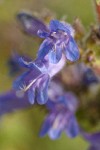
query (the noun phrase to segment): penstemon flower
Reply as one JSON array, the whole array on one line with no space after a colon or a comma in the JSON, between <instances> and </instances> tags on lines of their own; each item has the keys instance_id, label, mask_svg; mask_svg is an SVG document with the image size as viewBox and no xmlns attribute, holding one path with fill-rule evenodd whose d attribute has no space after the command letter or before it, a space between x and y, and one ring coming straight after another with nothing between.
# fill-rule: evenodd
<instances>
[{"instance_id":1,"label":"penstemon flower","mask_svg":"<svg viewBox=\"0 0 100 150\"><path fill-rule=\"evenodd\" d=\"M21 57L19 60L20 65L27 68L28 70L15 80L14 84L14 88L18 90L21 90L28 93L29 100L31 104L34 104L35 100L36 99L39 104L45 104L47 102L48 98L48 87L50 80L54 75L60 71L65 64L65 59L62 55L62 57L61 61L57 64L55 64L49 63L48 58L43 61L36 60L32 62L28 62L24 61Z\"/></svg>"},{"instance_id":2,"label":"penstemon flower","mask_svg":"<svg viewBox=\"0 0 100 150\"><path fill-rule=\"evenodd\" d=\"M58 63L61 58L62 54L63 53L64 53L67 59L71 61L75 61L79 59L79 50L77 45L73 38L73 36L74 32L72 26L68 24L63 22L59 22L58 20L51 20L50 23L49 28L49 32L47 33L41 30L38 31L38 35L42 38L46 38L40 46L38 53L38 58L43 59L48 53L50 62L54 63Z\"/></svg>"},{"instance_id":3,"label":"penstemon flower","mask_svg":"<svg viewBox=\"0 0 100 150\"><path fill-rule=\"evenodd\" d=\"M76 113L78 102L77 104L77 99L73 93L71 92L63 93L63 95L59 95L61 94L61 92L59 93L56 89L57 89L58 86L58 90L59 89L59 85L52 87L54 89L49 90L49 94L50 96L52 91L52 95L55 95L48 98L52 97L54 99L49 99L49 100L46 105L49 111L49 115L46 118L43 124L42 128L40 132L40 136L45 136L47 133L51 139L55 139L59 138L63 130L64 131L65 131L67 135L71 138L72 138L78 135L79 131L79 127L75 117L75 111ZM56 84L52 84L54 85ZM55 89L55 87L57 88Z\"/></svg>"},{"instance_id":4,"label":"penstemon flower","mask_svg":"<svg viewBox=\"0 0 100 150\"><path fill-rule=\"evenodd\" d=\"M51 20L49 26L46 26L45 23L43 27L43 22L42 22L34 17L33 17L26 13L19 13L17 17L20 21L23 26L25 31L30 34L35 35L36 35L36 32L39 37L44 38L46 38L40 46L39 50L37 54L38 59L39 59L43 60L46 55L48 55L51 63L58 63L60 60L62 56L62 53L64 53L67 59L71 61L75 61L79 59L79 50L77 45L73 37L74 35L74 30L70 24L63 22L61 22L57 20Z\"/></svg>"}]
</instances>

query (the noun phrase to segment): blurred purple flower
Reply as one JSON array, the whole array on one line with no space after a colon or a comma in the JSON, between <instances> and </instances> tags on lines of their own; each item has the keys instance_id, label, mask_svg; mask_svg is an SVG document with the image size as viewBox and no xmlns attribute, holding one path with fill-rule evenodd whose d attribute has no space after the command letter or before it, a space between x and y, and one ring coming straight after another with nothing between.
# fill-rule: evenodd
<instances>
[{"instance_id":1,"label":"blurred purple flower","mask_svg":"<svg viewBox=\"0 0 100 150\"><path fill-rule=\"evenodd\" d=\"M8 68L9 66L9 74L10 76L14 76L18 73L21 73L23 70L23 68L19 65L18 60L20 57L24 57L22 58L27 61L31 61L32 60L28 57L24 55L20 55L16 52L13 52L11 56L7 62Z\"/></svg>"},{"instance_id":2,"label":"blurred purple flower","mask_svg":"<svg viewBox=\"0 0 100 150\"><path fill-rule=\"evenodd\" d=\"M95 84L99 83L99 79L100 80L98 76L97 77L97 72L96 74L94 69L93 71L93 68L88 66L83 63L79 63L71 65L70 65L65 68L62 73L62 78L64 83L69 86L74 86L72 87L77 86L85 86L87 87L93 84ZM67 73L67 77L66 75Z\"/></svg>"},{"instance_id":3,"label":"blurred purple flower","mask_svg":"<svg viewBox=\"0 0 100 150\"><path fill-rule=\"evenodd\" d=\"M49 55L49 59L51 63L58 63L60 60L62 56L62 53L64 53L67 59L71 61L75 61L79 59L79 50L77 45L73 38L74 32L72 26L64 22L60 22L57 20L51 20L49 26L47 26L41 21L35 18L35 17L28 14L24 12L25 13L19 13L17 16L17 17L23 26L25 31L30 34L33 35L39 34L37 35L42 38L46 38L40 46L39 50L37 55L38 59L44 59L44 58L47 54Z\"/></svg>"},{"instance_id":4,"label":"blurred purple flower","mask_svg":"<svg viewBox=\"0 0 100 150\"><path fill-rule=\"evenodd\" d=\"M61 81L59 81L55 79L56 80L52 80L49 85L48 93L49 99L50 99L55 102L59 96L63 95L64 91L63 86L60 82Z\"/></svg>"},{"instance_id":5,"label":"blurred purple flower","mask_svg":"<svg viewBox=\"0 0 100 150\"><path fill-rule=\"evenodd\" d=\"M14 84L14 88L18 90L21 90L28 93L29 100L31 104L34 104L35 100L36 99L39 105L40 104L45 104L47 102L48 98L48 87L50 79L57 73L61 70L65 63L65 60L63 56L61 60L58 64L55 64L49 63L48 59L46 59L43 61L36 60L33 62L27 62L25 61L21 58L19 59L20 65L28 69L28 70L15 80Z\"/></svg>"},{"instance_id":6,"label":"blurred purple flower","mask_svg":"<svg viewBox=\"0 0 100 150\"><path fill-rule=\"evenodd\" d=\"M39 29L46 31L48 31L47 27L43 22L42 20L38 19L34 16L31 15L31 14L24 12L22 12L17 15L17 19L22 26L24 32L32 36L37 36L37 33Z\"/></svg>"},{"instance_id":7,"label":"blurred purple flower","mask_svg":"<svg viewBox=\"0 0 100 150\"><path fill-rule=\"evenodd\" d=\"M91 134L82 132L82 135L86 141L87 141L91 144L88 150L100 150L100 132L94 133Z\"/></svg>"},{"instance_id":8,"label":"blurred purple flower","mask_svg":"<svg viewBox=\"0 0 100 150\"><path fill-rule=\"evenodd\" d=\"M83 74L83 76L82 81L84 85L88 86L92 84L99 83L99 79L95 73L92 68L87 67Z\"/></svg>"},{"instance_id":9,"label":"blurred purple flower","mask_svg":"<svg viewBox=\"0 0 100 150\"><path fill-rule=\"evenodd\" d=\"M0 116L4 115L4 114L16 111L20 109L23 109L28 107L31 106L28 100L27 93L24 93L21 91L10 90L10 91L0 94Z\"/></svg>"},{"instance_id":10,"label":"blurred purple flower","mask_svg":"<svg viewBox=\"0 0 100 150\"><path fill-rule=\"evenodd\" d=\"M65 131L68 137L73 138L77 136L79 132L79 127L77 121L75 117L75 113L77 108L77 100L74 94L70 92L68 92L64 94L64 95L56 97L56 99L55 100L55 96L53 100L49 100L46 105L49 110L50 111L48 116L46 118L41 129L40 134L41 137L46 135L47 133L51 139L55 139L59 138L63 130L64 131Z\"/></svg>"}]
</instances>

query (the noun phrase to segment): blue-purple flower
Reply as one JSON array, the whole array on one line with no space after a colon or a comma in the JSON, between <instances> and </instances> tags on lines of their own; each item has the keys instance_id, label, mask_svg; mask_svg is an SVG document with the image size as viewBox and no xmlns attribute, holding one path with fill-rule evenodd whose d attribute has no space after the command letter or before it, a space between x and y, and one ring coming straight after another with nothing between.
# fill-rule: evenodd
<instances>
[{"instance_id":1,"label":"blue-purple flower","mask_svg":"<svg viewBox=\"0 0 100 150\"><path fill-rule=\"evenodd\" d=\"M29 99L30 103L33 104L34 104L35 100L36 99L39 104L45 104L47 102L48 98L48 87L50 80L55 74L61 70L65 63L65 60L63 56L61 60L59 63L55 64L49 63L48 59L46 59L42 61L36 60L32 62L28 62L24 61L21 57L19 60L20 65L26 68L27 68L28 71L24 72L21 76L16 79L14 83L14 88L18 90L23 90L21 91L27 92Z\"/></svg>"},{"instance_id":2,"label":"blue-purple flower","mask_svg":"<svg viewBox=\"0 0 100 150\"><path fill-rule=\"evenodd\" d=\"M17 17L20 21L24 28L24 29L28 34L35 35L37 34L40 37L45 39L41 45L40 46L39 50L37 54L38 59L39 59L43 60L46 55L48 55L51 63L58 63L60 60L62 56L62 53L64 53L67 59L71 61L75 61L79 59L79 50L77 45L73 37L74 33L74 31L71 25L67 23L58 21L59 20L51 20L49 26L46 26L43 22L38 19L37 19L33 16L30 15L26 13L19 13Z\"/></svg>"},{"instance_id":3,"label":"blue-purple flower","mask_svg":"<svg viewBox=\"0 0 100 150\"><path fill-rule=\"evenodd\" d=\"M89 133L82 132L82 135L86 141L90 143L90 146L88 150L100 150L100 132L92 133L89 134Z\"/></svg>"},{"instance_id":4,"label":"blue-purple flower","mask_svg":"<svg viewBox=\"0 0 100 150\"><path fill-rule=\"evenodd\" d=\"M50 23L49 27L49 31L48 33L41 30L38 31L38 35L42 38L46 38L40 46L38 53L38 58L43 59L48 53L50 62L54 63L58 63L62 56L62 53L64 53L67 59L71 61L75 61L79 59L79 50L77 45L73 38L73 29L69 24L62 22L57 21L59 20L51 20Z\"/></svg>"},{"instance_id":5,"label":"blue-purple flower","mask_svg":"<svg viewBox=\"0 0 100 150\"><path fill-rule=\"evenodd\" d=\"M22 72L23 70L23 69L19 64L18 59L21 57L23 57L25 61L29 61L27 62L31 61L31 58L28 57L24 55L20 55L16 52L13 52L11 56L7 62L7 64L9 68L9 75L12 76L13 76L17 74Z\"/></svg>"},{"instance_id":6,"label":"blue-purple flower","mask_svg":"<svg viewBox=\"0 0 100 150\"><path fill-rule=\"evenodd\" d=\"M90 86L88 85L99 83L99 79L95 73L92 68L87 68L84 73L83 76L82 81L83 79L83 84L87 86Z\"/></svg>"},{"instance_id":7,"label":"blue-purple flower","mask_svg":"<svg viewBox=\"0 0 100 150\"><path fill-rule=\"evenodd\" d=\"M27 93L25 93L21 91L16 91L12 89L13 90L10 90L1 94L0 95L0 116L4 115L4 114L17 111L17 110L26 108L30 106L31 106L28 100L28 98Z\"/></svg>"},{"instance_id":8,"label":"blue-purple flower","mask_svg":"<svg viewBox=\"0 0 100 150\"><path fill-rule=\"evenodd\" d=\"M48 31L47 27L43 22L42 20L38 19L34 16L31 15L31 14L23 12L19 13L17 16L17 20L21 22L20 23L24 32L32 36L37 36L37 33L39 29L46 31Z\"/></svg>"},{"instance_id":9,"label":"blue-purple flower","mask_svg":"<svg viewBox=\"0 0 100 150\"><path fill-rule=\"evenodd\" d=\"M83 63L76 63L78 64L74 64L67 66L64 70L63 68L62 76L63 76L62 78L64 83L68 86L76 87L77 86L81 86L81 87L83 86L88 87L92 85L92 84L96 84L100 82L99 80L100 80L97 74L94 69L94 68L88 66ZM67 73L67 77L66 75Z\"/></svg>"},{"instance_id":10,"label":"blue-purple flower","mask_svg":"<svg viewBox=\"0 0 100 150\"><path fill-rule=\"evenodd\" d=\"M63 130L64 132L65 130L65 134L66 133L68 137L73 138L77 136L79 132L79 127L76 119L75 114L77 107L77 99L73 93L69 92L68 92L64 94L60 96L59 97L60 92L58 95L58 96L54 93L55 96L51 98L55 98L51 100L49 98L49 100L46 105L49 110L49 113L44 122L40 132L40 136L42 137L46 135L47 133L51 139L55 139L59 138Z\"/></svg>"}]
</instances>

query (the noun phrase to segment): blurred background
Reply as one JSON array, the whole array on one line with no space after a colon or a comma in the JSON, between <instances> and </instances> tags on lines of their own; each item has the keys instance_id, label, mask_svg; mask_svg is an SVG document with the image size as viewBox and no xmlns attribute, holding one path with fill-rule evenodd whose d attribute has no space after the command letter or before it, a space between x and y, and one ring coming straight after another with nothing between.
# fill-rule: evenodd
<instances>
[{"instance_id":1,"label":"blurred background","mask_svg":"<svg viewBox=\"0 0 100 150\"><path fill-rule=\"evenodd\" d=\"M0 93L7 90L12 86L11 82L15 79L8 76L8 72L7 61L9 57L10 57L13 50L19 51L32 56L34 58L36 51L38 48L38 46L36 42L36 39L27 36L23 34L19 28L15 17L18 12L22 10L26 10L31 11L31 12L37 14L35 13L41 14L46 9L50 10L52 12L56 15L58 19L64 17L62 16L66 16L68 21L72 22L75 17L79 17L80 18L87 29L90 27L88 26L94 22L95 22L95 15L93 12L93 1L91 0L56 0L16 0L18 1L10 0L0 0ZM34 150L32 149L39 150L53 150L51 149L58 150L86 150L88 146L88 144L80 137L78 137L74 139L68 139L64 133L59 140L53 141L48 138L49 137L39 138L38 136L39 130L41 126L41 124L44 118L45 112L43 109L41 112L40 108L37 108L33 106L31 109L23 110L10 114L5 115L1 118L0 127L0 150Z\"/></svg>"}]
</instances>

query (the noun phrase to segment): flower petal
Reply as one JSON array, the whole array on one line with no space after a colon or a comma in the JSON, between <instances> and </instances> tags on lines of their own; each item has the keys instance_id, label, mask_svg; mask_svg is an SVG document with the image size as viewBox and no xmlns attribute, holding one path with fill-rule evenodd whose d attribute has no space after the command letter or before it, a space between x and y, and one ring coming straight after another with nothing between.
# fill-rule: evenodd
<instances>
[{"instance_id":1,"label":"flower petal","mask_svg":"<svg viewBox=\"0 0 100 150\"><path fill-rule=\"evenodd\" d=\"M60 22L57 20L51 20L50 22L50 26L49 27L52 32L56 32L57 30L61 30L67 32L68 34L72 34L70 33L73 32L73 28L71 27L72 26L66 23Z\"/></svg>"},{"instance_id":2,"label":"flower petal","mask_svg":"<svg viewBox=\"0 0 100 150\"><path fill-rule=\"evenodd\" d=\"M49 98L46 104L46 108L49 110L53 110L54 109L56 104L50 99Z\"/></svg>"},{"instance_id":3,"label":"flower petal","mask_svg":"<svg viewBox=\"0 0 100 150\"><path fill-rule=\"evenodd\" d=\"M46 26L42 21L31 15L25 12L22 12L18 14L17 17L18 21L20 22L22 26L24 31L29 34L33 36L35 36L33 35L37 36L37 31L41 29L41 30L45 31L49 31L48 30Z\"/></svg>"},{"instance_id":4,"label":"flower petal","mask_svg":"<svg viewBox=\"0 0 100 150\"><path fill-rule=\"evenodd\" d=\"M25 81L27 77L29 74L29 72L26 72L24 73L15 80L13 84L13 88L17 90L21 90L22 87L23 89L23 85L27 85L26 84L25 82L27 81Z\"/></svg>"},{"instance_id":5,"label":"flower petal","mask_svg":"<svg viewBox=\"0 0 100 150\"><path fill-rule=\"evenodd\" d=\"M77 61L79 58L79 50L77 45L75 41L71 36L69 40L69 41L66 46L65 50L66 58L71 61Z\"/></svg>"},{"instance_id":6,"label":"flower petal","mask_svg":"<svg viewBox=\"0 0 100 150\"><path fill-rule=\"evenodd\" d=\"M100 146L91 145L88 150L100 150Z\"/></svg>"},{"instance_id":7,"label":"flower petal","mask_svg":"<svg viewBox=\"0 0 100 150\"><path fill-rule=\"evenodd\" d=\"M49 32L46 32L42 30L38 30L37 34L38 34L39 37L43 38L47 38L49 36Z\"/></svg>"},{"instance_id":8,"label":"flower petal","mask_svg":"<svg viewBox=\"0 0 100 150\"><path fill-rule=\"evenodd\" d=\"M62 57L60 61L58 63L54 64L49 62L48 72L50 76L51 77L55 76L58 72L62 70L62 69L66 63L66 59L64 55L62 55Z\"/></svg>"},{"instance_id":9,"label":"flower petal","mask_svg":"<svg viewBox=\"0 0 100 150\"><path fill-rule=\"evenodd\" d=\"M25 61L21 56L18 60L19 65L26 68L29 68L30 64L30 62Z\"/></svg>"},{"instance_id":10,"label":"flower petal","mask_svg":"<svg viewBox=\"0 0 100 150\"><path fill-rule=\"evenodd\" d=\"M20 66L34 70L32 69L36 70L40 70L39 69L41 66L40 65L44 64L38 60L39 61L36 60L32 62L32 61L29 62L25 61L21 56L18 61L18 62L20 65Z\"/></svg>"},{"instance_id":11,"label":"flower petal","mask_svg":"<svg viewBox=\"0 0 100 150\"><path fill-rule=\"evenodd\" d=\"M90 145L89 150L99 150L100 148L100 132L91 133L87 133L83 131L81 131L82 136L83 136L86 141L90 142L91 146Z\"/></svg>"},{"instance_id":12,"label":"flower petal","mask_svg":"<svg viewBox=\"0 0 100 150\"><path fill-rule=\"evenodd\" d=\"M81 133L84 138L84 139L93 144L97 144L100 143L100 132L93 133L91 134L92 133L81 132Z\"/></svg>"},{"instance_id":13,"label":"flower petal","mask_svg":"<svg viewBox=\"0 0 100 150\"><path fill-rule=\"evenodd\" d=\"M66 93L63 98L64 103L66 108L71 112L75 112L77 109L78 105L78 101L76 97L73 92L66 92Z\"/></svg>"},{"instance_id":14,"label":"flower petal","mask_svg":"<svg viewBox=\"0 0 100 150\"><path fill-rule=\"evenodd\" d=\"M99 83L99 80L94 72L91 68L87 68L83 75L83 77L82 81L84 85L88 85L88 86L95 83Z\"/></svg>"},{"instance_id":15,"label":"flower petal","mask_svg":"<svg viewBox=\"0 0 100 150\"><path fill-rule=\"evenodd\" d=\"M51 128L48 133L51 139L55 139L59 138L64 128L66 120L65 119L63 114L59 113L56 117Z\"/></svg>"},{"instance_id":16,"label":"flower petal","mask_svg":"<svg viewBox=\"0 0 100 150\"><path fill-rule=\"evenodd\" d=\"M48 87L50 79L49 75L43 75L39 80L38 82L36 94L36 98L38 103L41 104L45 104L47 102L48 98Z\"/></svg>"},{"instance_id":17,"label":"flower petal","mask_svg":"<svg viewBox=\"0 0 100 150\"><path fill-rule=\"evenodd\" d=\"M58 139L60 136L62 132L59 128L57 129L53 129L51 128L48 134L49 134L49 137L53 140Z\"/></svg>"},{"instance_id":18,"label":"flower petal","mask_svg":"<svg viewBox=\"0 0 100 150\"><path fill-rule=\"evenodd\" d=\"M70 118L66 128L66 132L67 136L70 136L68 137L72 138L76 137L79 133L79 127L75 117L74 116L70 116Z\"/></svg>"},{"instance_id":19,"label":"flower petal","mask_svg":"<svg viewBox=\"0 0 100 150\"><path fill-rule=\"evenodd\" d=\"M58 98L56 97L63 95L64 91L64 90L61 83L57 80L58 81L51 81L49 85L48 93L49 99L50 99L55 102L59 101L58 100Z\"/></svg>"},{"instance_id":20,"label":"flower petal","mask_svg":"<svg viewBox=\"0 0 100 150\"><path fill-rule=\"evenodd\" d=\"M11 89L11 90L8 91L4 93L0 94L0 116L5 115L3 114L10 113L16 111L18 111L20 109L24 109L29 107L30 106L31 106L29 102L28 103L28 98L26 93L24 93L21 91L16 91Z\"/></svg>"},{"instance_id":21,"label":"flower petal","mask_svg":"<svg viewBox=\"0 0 100 150\"><path fill-rule=\"evenodd\" d=\"M35 100L35 86L32 86L28 91L28 97L30 104L34 104Z\"/></svg>"},{"instance_id":22,"label":"flower petal","mask_svg":"<svg viewBox=\"0 0 100 150\"><path fill-rule=\"evenodd\" d=\"M51 40L47 39L45 40L44 40L42 44L40 46L39 50L37 54L38 59L44 59L44 57L48 54L51 49L52 51L53 46L53 42Z\"/></svg>"},{"instance_id":23,"label":"flower petal","mask_svg":"<svg viewBox=\"0 0 100 150\"><path fill-rule=\"evenodd\" d=\"M27 67L26 63L27 64L31 61L31 60L32 59L24 55L20 55L16 52L14 51L11 56L7 63L7 64L9 68L9 75L12 76L16 75L17 73L21 73L23 70L22 66L23 67ZM24 61L25 63L23 63Z\"/></svg>"},{"instance_id":24,"label":"flower petal","mask_svg":"<svg viewBox=\"0 0 100 150\"><path fill-rule=\"evenodd\" d=\"M35 83L35 81L40 74L41 76L41 72L37 69L37 70L32 69L34 70L30 70L24 73L14 81L13 87L16 89L21 90L21 89L25 90L29 84L30 84L34 81Z\"/></svg>"},{"instance_id":25,"label":"flower petal","mask_svg":"<svg viewBox=\"0 0 100 150\"><path fill-rule=\"evenodd\" d=\"M50 62L55 64L59 62L62 57L62 49L58 46L56 44L56 48L51 50L49 54L49 58Z\"/></svg>"},{"instance_id":26,"label":"flower petal","mask_svg":"<svg viewBox=\"0 0 100 150\"><path fill-rule=\"evenodd\" d=\"M52 113L48 116L47 116L44 122L39 135L41 136L41 137L46 135L51 127L56 116L55 117L55 113Z\"/></svg>"}]
</instances>

